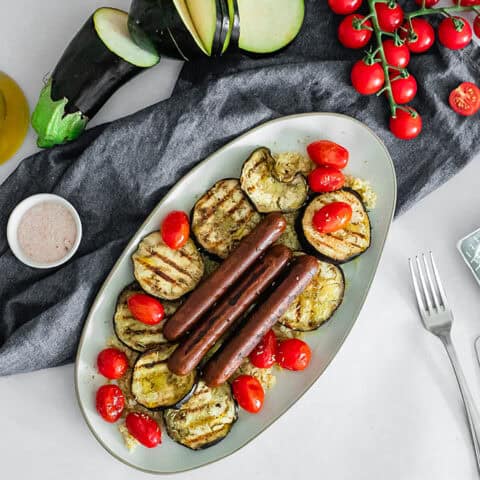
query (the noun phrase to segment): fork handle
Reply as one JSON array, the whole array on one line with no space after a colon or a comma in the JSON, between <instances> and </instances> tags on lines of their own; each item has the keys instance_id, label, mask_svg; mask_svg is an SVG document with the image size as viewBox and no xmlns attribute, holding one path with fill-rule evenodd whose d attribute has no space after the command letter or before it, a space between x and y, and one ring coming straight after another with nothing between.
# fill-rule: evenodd
<instances>
[{"instance_id":1,"label":"fork handle","mask_svg":"<svg viewBox=\"0 0 480 480\"><path fill-rule=\"evenodd\" d=\"M477 466L480 473L480 424L478 411L474 403L460 364L457 357L456 352L452 343L450 333L449 333L440 337L446 349L456 377L464 404L476 458Z\"/></svg>"}]
</instances>

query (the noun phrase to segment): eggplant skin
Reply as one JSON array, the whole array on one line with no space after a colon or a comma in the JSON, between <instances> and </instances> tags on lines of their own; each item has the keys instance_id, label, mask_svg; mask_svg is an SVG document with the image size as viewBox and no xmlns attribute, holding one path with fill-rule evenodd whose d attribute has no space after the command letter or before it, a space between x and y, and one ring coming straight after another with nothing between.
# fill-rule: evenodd
<instances>
[{"instance_id":1,"label":"eggplant skin","mask_svg":"<svg viewBox=\"0 0 480 480\"><path fill-rule=\"evenodd\" d=\"M360 197L356 192L346 189L342 189L332 192L324 193L314 197L306 207L301 218L301 229L302 235L298 237L306 244L305 250L309 252L316 252L317 257L336 264L341 264L352 260L366 251L371 243L371 227L369 217ZM351 222L343 229L327 234L320 234L313 226L312 220L315 212L327 204L337 201L349 203L352 207L353 212Z\"/></svg>"},{"instance_id":2,"label":"eggplant skin","mask_svg":"<svg viewBox=\"0 0 480 480\"><path fill-rule=\"evenodd\" d=\"M168 409L164 410L163 417L167 433L173 440L182 445L193 450L201 450L215 445L227 436L238 417L237 405L233 397L230 385L226 383L214 388L208 387L203 380L200 380L194 394L178 410Z\"/></svg>"}]
</instances>

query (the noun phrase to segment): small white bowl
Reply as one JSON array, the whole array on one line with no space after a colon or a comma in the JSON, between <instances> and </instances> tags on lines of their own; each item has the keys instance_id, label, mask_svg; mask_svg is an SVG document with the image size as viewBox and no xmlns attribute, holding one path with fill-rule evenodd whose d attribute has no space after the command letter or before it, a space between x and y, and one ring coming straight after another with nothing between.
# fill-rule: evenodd
<instances>
[{"instance_id":1,"label":"small white bowl","mask_svg":"<svg viewBox=\"0 0 480 480\"><path fill-rule=\"evenodd\" d=\"M16 206L10 215L7 225L7 240L11 249L13 254L23 263L33 268L46 269L56 267L65 263L75 254L81 241L82 233L82 225L78 213L71 203L62 197L54 194L36 194L26 198ZM20 221L27 210L40 203L46 201L51 202L55 202L62 205L68 209L72 215L76 225L77 235L74 244L68 253L59 260L49 263L38 263L33 261L24 254L19 244L17 234Z\"/></svg>"}]
</instances>

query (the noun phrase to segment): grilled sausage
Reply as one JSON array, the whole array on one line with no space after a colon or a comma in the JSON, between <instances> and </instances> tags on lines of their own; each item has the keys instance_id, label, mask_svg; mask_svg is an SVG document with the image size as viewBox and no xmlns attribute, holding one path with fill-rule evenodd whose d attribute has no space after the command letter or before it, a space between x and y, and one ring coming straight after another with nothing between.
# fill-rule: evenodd
<instances>
[{"instance_id":1,"label":"grilled sausage","mask_svg":"<svg viewBox=\"0 0 480 480\"><path fill-rule=\"evenodd\" d=\"M209 386L216 386L226 382L242 363L243 359L247 357L267 332L279 319L286 311L295 298L303 292L317 273L319 268L318 262L313 256L303 255L295 259L287 275L266 300L252 314L244 325L207 364L204 373L204 379Z\"/></svg>"},{"instance_id":2,"label":"grilled sausage","mask_svg":"<svg viewBox=\"0 0 480 480\"><path fill-rule=\"evenodd\" d=\"M192 292L188 298L170 319L164 325L163 334L169 340L176 340L188 331L217 300L225 293L228 288L236 282L245 271L262 255L265 250L279 238L286 228L286 221L281 213L270 213L260 222L253 231L243 238L235 249L227 259L207 278Z\"/></svg>"},{"instance_id":3,"label":"grilled sausage","mask_svg":"<svg viewBox=\"0 0 480 480\"><path fill-rule=\"evenodd\" d=\"M240 316L245 313L248 309L269 286L291 259L292 253L290 249L282 245L276 245L269 248L261 259L237 282L233 288L212 310L201 323L175 351L168 360L169 370L178 375L187 375L195 369L208 351Z\"/></svg>"}]
</instances>

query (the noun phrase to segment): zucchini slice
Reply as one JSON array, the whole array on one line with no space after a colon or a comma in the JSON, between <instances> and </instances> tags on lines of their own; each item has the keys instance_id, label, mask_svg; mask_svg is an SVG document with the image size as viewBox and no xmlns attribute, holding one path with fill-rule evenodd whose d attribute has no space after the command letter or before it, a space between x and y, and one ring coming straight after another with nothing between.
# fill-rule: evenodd
<instances>
[{"instance_id":1,"label":"zucchini slice","mask_svg":"<svg viewBox=\"0 0 480 480\"><path fill-rule=\"evenodd\" d=\"M361 254L369 248L371 239L371 233L369 217L360 198L354 193L345 189L322 194L314 198L305 210L302 220L303 231L306 239L312 247L324 257L338 263L346 262ZM312 220L315 213L327 204L337 201L345 202L351 205L352 209L352 217L350 223L343 229L327 234L323 234L317 231L313 226Z\"/></svg>"},{"instance_id":2,"label":"zucchini slice","mask_svg":"<svg viewBox=\"0 0 480 480\"><path fill-rule=\"evenodd\" d=\"M301 331L310 331L318 328L331 317L343 300L345 285L344 276L341 268L333 264L318 260L320 267L318 273L303 293L295 299L289 307L286 313L280 318L279 323L291 329Z\"/></svg>"},{"instance_id":3,"label":"zucchini slice","mask_svg":"<svg viewBox=\"0 0 480 480\"><path fill-rule=\"evenodd\" d=\"M304 0L237 0L239 12L240 28L239 47L243 50L254 53L269 53L274 52L283 48L296 38L303 24L305 6L304 5Z\"/></svg>"},{"instance_id":4,"label":"zucchini slice","mask_svg":"<svg viewBox=\"0 0 480 480\"><path fill-rule=\"evenodd\" d=\"M49 147L75 139L82 133L88 122L118 88L143 70L158 63L160 57L155 53L145 51L134 43L129 36L127 25L127 13L117 9L103 7L93 13L71 41L56 66L51 77L42 89L38 102L32 115L32 125L38 135L37 143L39 147Z\"/></svg>"},{"instance_id":5,"label":"zucchini slice","mask_svg":"<svg viewBox=\"0 0 480 480\"><path fill-rule=\"evenodd\" d=\"M273 174L275 167L275 160L268 148L264 147L260 147L254 151L246 161L243 166L240 179L241 187L247 194L259 212L263 213L276 211L289 212L295 211L301 207L307 199L308 191L308 186L304 177L299 173L294 176L290 181L286 182L279 181Z\"/></svg>"},{"instance_id":6,"label":"zucchini slice","mask_svg":"<svg viewBox=\"0 0 480 480\"><path fill-rule=\"evenodd\" d=\"M119 340L125 345L135 351L139 352L143 352L157 345L168 343L162 332L165 319L159 325L147 325L134 318L128 307L128 300L133 294L144 293L136 281L123 289L118 298L114 318L114 330ZM177 309L181 302L165 301L161 301L165 311L166 318L169 318Z\"/></svg>"},{"instance_id":7,"label":"zucchini slice","mask_svg":"<svg viewBox=\"0 0 480 480\"><path fill-rule=\"evenodd\" d=\"M155 410L163 408L178 408L192 395L196 385L197 379L197 374L195 371L185 376L180 376L176 375L169 370L167 364L167 360L176 347L176 345L163 345L156 349L147 351L138 358L135 364L133 371L131 389L133 395L136 401L141 405L149 409Z\"/></svg>"},{"instance_id":8,"label":"zucchini slice","mask_svg":"<svg viewBox=\"0 0 480 480\"><path fill-rule=\"evenodd\" d=\"M243 192L237 179L225 179L219 181L202 196L195 204L192 215L192 229L199 244L209 252L225 259L242 238L252 231L261 220L261 216L255 211L248 198Z\"/></svg>"},{"instance_id":9,"label":"zucchini slice","mask_svg":"<svg viewBox=\"0 0 480 480\"><path fill-rule=\"evenodd\" d=\"M183 247L177 250L173 250L164 243L160 232L156 231L146 236L140 243L137 250L132 256L134 268L134 275L139 284L147 293L160 298L170 300L175 300L194 289L201 279L204 272L204 262L193 241L189 239Z\"/></svg>"},{"instance_id":10,"label":"zucchini slice","mask_svg":"<svg viewBox=\"0 0 480 480\"><path fill-rule=\"evenodd\" d=\"M237 408L231 392L230 384L226 383L214 388L209 387L200 380L194 394L178 409L168 409L163 412L163 416L167 434L175 441L193 450L205 449L217 443L226 437L237 419Z\"/></svg>"}]
</instances>

